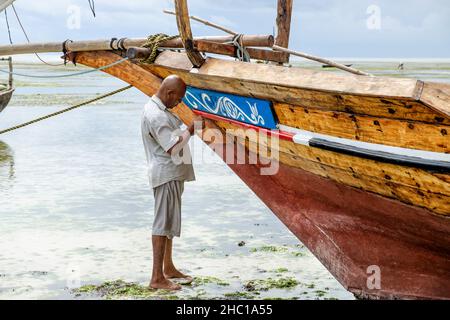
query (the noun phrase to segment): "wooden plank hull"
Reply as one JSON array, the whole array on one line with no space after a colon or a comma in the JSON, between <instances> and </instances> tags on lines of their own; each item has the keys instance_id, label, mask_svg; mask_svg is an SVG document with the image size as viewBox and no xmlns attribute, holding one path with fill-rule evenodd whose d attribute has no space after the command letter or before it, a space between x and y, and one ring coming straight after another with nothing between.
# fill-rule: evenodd
<instances>
[{"instance_id":1,"label":"wooden plank hull","mask_svg":"<svg viewBox=\"0 0 450 320\"><path fill-rule=\"evenodd\" d=\"M7 89L3 91L0 91L0 111L1 113L8 104L11 98L14 91L14 89Z\"/></svg>"},{"instance_id":2,"label":"wooden plank hull","mask_svg":"<svg viewBox=\"0 0 450 320\"><path fill-rule=\"evenodd\" d=\"M260 174L261 164L228 164L236 173L315 255L346 288L360 297L391 298L427 298L450 299L450 177L447 173L440 174L312 148L285 141L272 150L279 155L271 159L279 163L279 171L274 175L265 176ZM129 62L110 68L105 71L135 86L147 95L153 95L163 77L172 74L179 74L188 85L272 101L280 123L294 127L373 143L382 142L391 145L445 153L449 152L448 136L450 120L449 113L450 86L438 86L407 79L383 80L351 77L345 84L346 78L331 76L323 81L317 74L295 75L296 70L291 74L284 68L237 63L208 60L202 68L192 70L192 65L184 55L169 53L160 55L155 65L139 65ZM101 67L121 58L108 52L86 53L77 54L77 62L93 67ZM381 284L380 289L371 289L368 283L372 266L379 268ZM183 103L174 110L187 125L193 118L193 112ZM237 126L226 121L215 120L208 125L223 132ZM248 156L258 151L256 141L247 138L243 143ZM419 132L430 135L430 139L420 137ZM351 121L340 121L347 116ZM236 141L232 147L242 145Z\"/></svg>"}]
</instances>

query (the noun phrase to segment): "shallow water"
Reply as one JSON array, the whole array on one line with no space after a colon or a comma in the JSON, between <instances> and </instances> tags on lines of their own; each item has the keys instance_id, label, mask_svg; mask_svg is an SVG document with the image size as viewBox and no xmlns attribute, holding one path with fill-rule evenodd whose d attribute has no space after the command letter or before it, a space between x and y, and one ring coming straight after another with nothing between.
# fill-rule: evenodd
<instances>
[{"instance_id":1,"label":"shallow water","mask_svg":"<svg viewBox=\"0 0 450 320\"><path fill-rule=\"evenodd\" d=\"M151 232L153 197L147 182L145 160L140 133L140 114L147 97L133 89L100 102L0 137L0 299L38 299L95 298L91 296L77 296L70 289L117 279L144 284L148 282L151 269ZM300 283L292 289L273 289L262 292L258 298L339 299L353 299L352 295L348 293L298 240L268 209L237 176L213 154L209 154L212 163L200 164L201 142L197 141L194 147L194 158L197 181L187 184L183 200L183 219L182 238L175 240L174 256L176 264L183 270L197 277L214 276L227 283L225 286L211 283L195 287L185 287L176 297L221 298L227 293L240 292L249 280L294 277ZM68 105L123 86L123 82L100 73L96 73L77 78L64 79L60 81L17 79L17 89L10 105L0 115L0 129L8 127L60 109ZM407 70L400 72L395 70L395 63L359 63L356 67L380 74L416 77L450 82L450 63L421 63L413 66L406 64ZM16 71L38 74L63 73L69 70L30 65L18 65ZM237 246L242 241L246 242L244 246Z\"/></svg>"}]
</instances>

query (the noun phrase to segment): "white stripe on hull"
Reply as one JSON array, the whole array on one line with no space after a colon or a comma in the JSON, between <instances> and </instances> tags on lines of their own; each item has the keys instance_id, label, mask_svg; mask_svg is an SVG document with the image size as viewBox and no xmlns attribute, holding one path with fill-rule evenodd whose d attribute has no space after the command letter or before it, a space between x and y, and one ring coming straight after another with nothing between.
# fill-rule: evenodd
<instances>
[{"instance_id":1,"label":"white stripe on hull","mask_svg":"<svg viewBox=\"0 0 450 320\"><path fill-rule=\"evenodd\" d=\"M368 150L385 152L401 156L415 157L430 160L450 162L450 154L405 148L388 146L379 144L358 141L321 134L303 130L279 124L279 130L294 134L293 142L299 144L309 146L309 141L314 138L321 139L359 148Z\"/></svg>"}]
</instances>

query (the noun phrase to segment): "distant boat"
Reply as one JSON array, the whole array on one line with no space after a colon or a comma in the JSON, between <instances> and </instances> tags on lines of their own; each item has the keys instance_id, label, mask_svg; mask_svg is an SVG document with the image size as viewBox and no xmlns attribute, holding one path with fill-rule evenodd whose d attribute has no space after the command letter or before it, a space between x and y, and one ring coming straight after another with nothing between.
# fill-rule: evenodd
<instances>
[{"instance_id":1,"label":"distant boat","mask_svg":"<svg viewBox=\"0 0 450 320\"><path fill-rule=\"evenodd\" d=\"M0 59L0 61L9 61L9 70L10 72L9 79L8 83L0 83L0 112L2 112L8 104L11 98L14 91L12 73L11 75L12 69L12 61L11 57L7 58Z\"/></svg>"},{"instance_id":2,"label":"distant boat","mask_svg":"<svg viewBox=\"0 0 450 320\"><path fill-rule=\"evenodd\" d=\"M9 102L11 98L14 91L11 71L12 73L12 61L11 57L7 58L0 58L0 61L9 61L9 68L10 72L9 81L7 84L0 83L0 112L1 112L5 109ZM11 5L15 0L0 0L0 12L1 12Z\"/></svg>"},{"instance_id":3,"label":"distant boat","mask_svg":"<svg viewBox=\"0 0 450 320\"><path fill-rule=\"evenodd\" d=\"M322 65L322 68L336 68L334 66L328 65ZM344 66L348 67L352 67L354 65L352 64L348 64Z\"/></svg>"}]
</instances>

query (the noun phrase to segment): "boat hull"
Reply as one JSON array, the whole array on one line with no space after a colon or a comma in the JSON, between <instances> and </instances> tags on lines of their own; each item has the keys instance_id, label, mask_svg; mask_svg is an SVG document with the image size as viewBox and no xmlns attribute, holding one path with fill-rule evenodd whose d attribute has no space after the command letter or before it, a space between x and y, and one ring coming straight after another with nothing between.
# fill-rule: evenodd
<instances>
[{"instance_id":1,"label":"boat hull","mask_svg":"<svg viewBox=\"0 0 450 320\"><path fill-rule=\"evenodd\" d=\"M447 218L431 214L426 210L414 207L370 193L346 186L293 167L280 163L278 173L271 176L261 176L259 165L228 165L258 196L287 227L294 234L303 242L344 287L360 298L407 299L450 299L450 228ZM379 270L379 286L373 290L375 270Z\"/></svg>"},{"instance_id":2,"label":"boat hull","mask_svg":"<svg viewBox=\"0 0 450 320\"><path fill-rule=\"evenodd\" d=\"M11 98L14 91L14 89L7 89L3 91L0 91L0 112L1 112L5 109L9 102Z\"/></svg>"}]
</instances>

